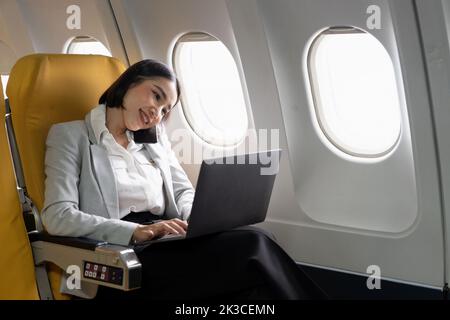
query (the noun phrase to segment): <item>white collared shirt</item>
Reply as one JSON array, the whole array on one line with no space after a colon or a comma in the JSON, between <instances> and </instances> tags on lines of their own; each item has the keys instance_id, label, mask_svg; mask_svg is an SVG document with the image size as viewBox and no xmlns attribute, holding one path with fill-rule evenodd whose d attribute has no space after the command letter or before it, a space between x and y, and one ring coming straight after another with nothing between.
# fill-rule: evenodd
<instances>
[{"instance_id":1,"label":"white collared shirt","mask_svg":"<svg viewBox=\"0 0 450 320\"><path fill-rule=\"evenodd\" d=\"M98 142L105 147L114 172L115 179L119 202L119 217L122 218L131 212L149 211L156 215L163 215L165 207L163 188L163 182L160 170L150 158L148 153L142 144L135 144L133 137L133 133L127 130L128 144L127 149L116 142L113 136L106 127L106 107L102 103L91 111L91 120L94 134Z\"/></svg>"}]
</instances>

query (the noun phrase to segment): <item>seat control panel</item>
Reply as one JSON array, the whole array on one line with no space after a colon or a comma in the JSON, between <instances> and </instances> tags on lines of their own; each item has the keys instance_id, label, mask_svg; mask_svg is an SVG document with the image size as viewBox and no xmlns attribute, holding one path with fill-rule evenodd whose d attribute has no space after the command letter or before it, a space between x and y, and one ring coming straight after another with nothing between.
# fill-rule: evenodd
<instances>
[{"instance_id":1,"label":"seat control panel","mask_svg":"<svg viewBox=\"0 0 450 320\"><path fill-rule=\"evenodd\" d=\"M83 272L84 278L88 278L117 285L123 285L123 269L121 268L113 267L92 262L84 261L84 267Z\"/></svg>"}]
</instances>

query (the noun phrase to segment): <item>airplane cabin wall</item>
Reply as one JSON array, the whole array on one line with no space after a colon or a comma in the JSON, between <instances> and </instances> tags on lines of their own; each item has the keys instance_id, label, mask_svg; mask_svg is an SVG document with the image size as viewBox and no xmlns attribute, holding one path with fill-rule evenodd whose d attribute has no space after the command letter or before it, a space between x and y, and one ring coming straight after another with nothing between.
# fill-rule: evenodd
<instances>
[{"instance_id":1,"label":"airplane cabin wall","mask_svg":"<svg viewBox=\"0 0 450 320\"><path fill-rule=\"evenodd\" d=\"M1 65L0 73L4 74L8 74L15 62L18 58L27 54L33 53L33 49L30 36L29 35L21 12L17 2L9 0L9 1L0 1L0 60L1 58L0 67Z\"/></svg>"},{"instance_id":2,"label":"airplane cabin wall","mask_svg":"<svg viewBox=\"0 0 450 320\"><path fill-rule=\"evenodd\" d=\"M69 41L78 36L90 36L103 43L116 58L127 64L127 59L111 8L108 0L56 0L2 0L0 4L1 19L5 26L5 42L17 51L18 57L33 53L63 53ZM66 22L70 15L66 10L70 5L76 5L80 7L80 29L70 29L66 26ZM0 31L0 37L4 33Z\"/></svg>"},{"instance_id":3,"label":"airplane cabin wall","mask_svg":"<svg viewBox=\"0 0 450 320\"><path fill-rule=\"evenodd\" d=\"M413 3L409 1L291 1L287 0L276 2L260 0L257 4L261 14L274 67L291 157L291 163L295 181L298 204L296 221L290 221L285 218L269 222L270 227L280 235L285 246L300 261L323 266L364 273L369 265L379 265L383 277L409 282L442 287L444 282L443 273L444 264L442 222L436 162L429 102L427 98L427 86ZM397 75L400 99L404 93L402 116L402 136L398 146L389 157L377 162L361 162L343 157L339 158L332 148L327 148L321 143L313 126L309 95L309 85L302 66L305 51L315 33L327 26L357 26L379 39L390 55ZM306 210L317 209L312 206L303 206L312 198L319 203L333 201L333 191L341 195L348 208L358 208L360 216L347 214L345 205L330 206L326 213L331 223L325 223L311 215ZM379 30L371 31L366 28L366 7L375 4L381 8L384 26ZM320 189L310 182L322 178ZM321 170L327 170L325 176ZM335 219L341 219L337 224Z\"/></svg>"},{"instance_id":4,"label":"airplane cabin wall","mask_svg":"<svg viewBox=\"0 0 450 320\"><path fill-rule=\"evenodd\" d=\"M299 209L297 203L292 172L290 164L290 150L287 144L286 133L279 101L279 94L275 82L275 78L265 35L256 5L256 1L227 0L227 6L240 54L249 94L252 104L253 115L256 129L279 129L279 146L282 150L280 165L280 170L276 178L265 223L260 226L273 232L284 248L288 250L298 262L305 260L288 247L286 241L290 239L283 239L279 231L270 227L266 222L277 221L281 218L297 217Z\"/></svg>"},{"instance_id":5,"label":"airplane cabin wall","mask_svg":"<svg viewBox=\"0 0 450 320\"><path fill-rule=\"evenodd\" d=\"M450 32L450 1L446 0L441 1L430 1L426 2L420 1L416 1L418 16L426 61L432 105L434 125L440 168L442 193L441 198L443 209L445 236L445 247L444 254L446 258L446 283L450 278L450 267L448 263L450 240L449 236L450 228L450 147L448 140L450 133L450 109L449 105L450 97L450 60L450 50L449 46Z\"/></svg>"}]
</instances>

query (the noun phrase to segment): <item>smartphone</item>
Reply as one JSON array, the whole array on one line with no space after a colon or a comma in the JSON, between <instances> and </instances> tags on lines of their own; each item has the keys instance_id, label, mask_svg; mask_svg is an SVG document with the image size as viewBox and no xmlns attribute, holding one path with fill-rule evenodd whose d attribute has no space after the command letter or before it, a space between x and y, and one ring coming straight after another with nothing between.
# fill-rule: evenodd
<instances>
[{"instance_id":1,"label":"smartphone","mask_svg":"<svg viewBox=\"0 0 450 320\"><path fill-rule=\"evenodd\" d=\"M143 129L135 131L133 131L134 139L135 143L157 143L158 141L157 130L155 125L154 127L147 129Z\"/></svg>"}]
</instances>

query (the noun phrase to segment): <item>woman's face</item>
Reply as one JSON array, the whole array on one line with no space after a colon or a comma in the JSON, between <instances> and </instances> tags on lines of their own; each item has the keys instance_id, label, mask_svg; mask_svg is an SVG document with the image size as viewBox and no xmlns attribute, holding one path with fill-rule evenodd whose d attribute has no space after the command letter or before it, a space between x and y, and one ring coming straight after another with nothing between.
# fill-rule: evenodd
<instances>
[{"instance_id":1,"label":"woman's face","mask_svg":"<svg viewBox=\"0 0 450 320\"><path fill-rule=\"evenodd\" d=\"M176 83L168 79L161 77L155 77L146 80L136 85L131 86L126 93L123 99L123 107L122 111L124 123L127 129L131 131L136 131L142 129L147 129L159 124L164 115L167 114L177 101Z\"/></svg>"}]
</instances>

